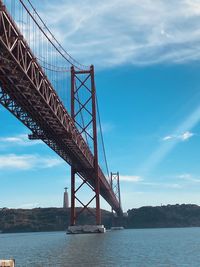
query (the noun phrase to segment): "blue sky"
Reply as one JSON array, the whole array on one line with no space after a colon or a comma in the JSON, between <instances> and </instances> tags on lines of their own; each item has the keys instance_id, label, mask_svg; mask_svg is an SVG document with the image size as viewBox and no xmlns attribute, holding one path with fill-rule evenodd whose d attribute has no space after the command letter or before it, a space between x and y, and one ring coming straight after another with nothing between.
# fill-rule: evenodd
<instances>
[{"instance_id":1,"label":"blue sky","mask_svg":"<svg viewBox=\"0 0 200 267\"><path fill-rule=\"evenodd\" d=\"M145 205L153 205L183 203L191 203L200 204L200 172L199 168L200 152L200 80L199 76L200 58L199 44L200 40L200 31L198 26L200 22L200 2L193 0L174 1L156 0L128 1L124 2L116 0L104 1L60 1L59 6L55 0L49 1L45 0L42 6L35 0L34 5L59 40L69 53L84 64L94 64L96 71L96 84L107 155L110 171L120 171L121 179L122 202L124 210ZM70 187L70 169L61 159L44 144L40 142L31 142L27 140L28 130L1 106L0 111L0 193L1 197L0 206L13 207L35 207L62 206L63 189L66 185ZM109 208L102 199L102 208Z\"/></svg>"}]
</instances>

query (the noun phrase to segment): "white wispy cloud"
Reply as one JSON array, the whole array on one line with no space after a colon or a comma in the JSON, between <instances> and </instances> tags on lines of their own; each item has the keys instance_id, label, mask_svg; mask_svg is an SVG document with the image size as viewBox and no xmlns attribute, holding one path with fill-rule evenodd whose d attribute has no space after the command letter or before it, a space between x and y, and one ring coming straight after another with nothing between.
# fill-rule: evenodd
<instances>
[{"instance_id":1,"label":"white wispy cloud","mask_svg":"<svg viewBox=\"0 0 200 267\"><path fill-rule=\"evenodd\" d=\"M160 0L129 0L125 1L117 0L98 0L94 1L90 0L84 1L79 0L75 1L63 0L60 1L58 6L54 0L49 1L45 0L43 5L39 5L35 4L41 15L59 40L68 51L72 55L81 62L87 64L93 63L99 67L104 68L125 64L129 64L142 65L160 63L164 62L177 63L200 59L200 50L199 46L200 36L200 31L199 27L200 19L200 4L199 0L176 0L172 1Z\"/></svg>"},{"instance_id":2,"label":"white wispy cloud","mask_svg":"<svg viewBox=\"0 0 200 267\"><path fill-rule=\"evenodd\" d=\"M189 139L195 135L195 134L189 131L186 131L186 132L179 136L179 138L183 141L185 141Z\"/></svg>"},{"instance_id":3,"label":"white wispy cloud","mask_svg":"<svg viewBox=\"0 0 200 267\"><path fill-rule=\"evenodd\" d=\"M29 209L36 208L40 206L40 203L25 203L23 204L22 204L16 208L26 209Z\"/></svg>"},{"instance_id":4,"label":"white wispy cloud","mask_svg":"<svg viewBox=\"0 0 200 267\"><path fill-rule=\"evenodd\" d=\"M142 182L142 185L153 187L160 188L164 188L179 189L183 187L179 184L177 183L173 183L157 182Z\"/></svg>"},{"instance_id":5,"label":"white wispy cloud","mask_svg":"<svg viewBox=\"0 0 200 267\"><path fill-rule=\"evenodd\" d=\"M198 177L192 174L188 173L184 173L182 174L181 174L177 176L178 178L189 182L196 183L200 183L200 177Z\"/></svg>"},{"instance_id":6,"label":"white wispy cloud","mask_svg":"<svg viewBox=\"0 0 200 267\"><path fill-rule=\"evenodd\" d=\"M26 146L30 146L40 144L43 142L39 140L30 140L28 139L28 135L26 134L20 134L18 135L12 136L0 137L0 146L11 146L15 145Z\"/></svg>"},{"instance_id":7,"label":"white wispy cloud","mask_svg":"<svg viewBox=\"0 0 200 267\"><path fill-rule=\"evenodd\" d=\"M164 141L170 140L174 138L174 136L170 135L166 136L161 139Z\"/></svg>"},{"instance_id":8,"label":"white wispy cloud","mask_svg":"<svg viewBox=\"0 0 200 267\"><path fill-rule=\"evenodd\" d=\"M187 131L179 135L170 135L166 136L163 138L161 139L164 141L174 140L174 139L182 141L186 141L193 137L195 134L189 131Z\"/></svg>"},{"instance_id":9,"label":"white wispy cloud","mask_svg":"<svg viewBox=\"0 0 200 267\"><path fill-rule=\"evenodd\" d=\"M159 188L165 188L178 189L182 188L182 185L180 183L172 182L167 182L163 181L155 182L146 178L141 177L143 176L135 175L120 175L120 182L129 182L136 183L143 186Z\"/></svg>"},{"instance_id":10,"label":"white wispy cloud","mask_svg":"<svg viewBox=\"0 0 200 267\"><path fill-rule=\"evenodd\" d=\"M125 182L135 182L133 183L138 182L142 181L142 177L138 176L130 175L120 175L120 181Z\"/></svg>"},{"instance_id":11,"label":"white wispy cloud","mask_svg":"<svg viewBox=\"0 0 200 267\"><path fill-rule=\"evenodd\" d=\"M199 122L200 120L200 106L199 106L193 110L176 128L173 132L174 132L174 136L170 136L170 135L165 137L165 141L170 140L172 141L170 142L163 142L156 148L145 162L138 168L137 173L141 173L141 174L150 172L153 169L161 162L162 162L165 157L173 150L180 140L180 136L182 141L186 140L190 138L194 135L191 131ZM179 138L176 137L179 136ZM184 134L179 134L182 133ZM173 137L175 136L176 138Z\"/></svg>"},{"instance_id":12,"label":"white wispy cloud","mask_svg":"<svg viewBox=\"0 0 200 267\"><path fill-rule=\"evenodd\" d=\"M12 168L14 169L23 170L49 168L55 167L63 163L63 162L61 159L52 157L48 157L36 155L27 154L23 155L9 154L3 154L5 155L0 155L0 169L11 170Z\"/></svg>"}]
</instances>

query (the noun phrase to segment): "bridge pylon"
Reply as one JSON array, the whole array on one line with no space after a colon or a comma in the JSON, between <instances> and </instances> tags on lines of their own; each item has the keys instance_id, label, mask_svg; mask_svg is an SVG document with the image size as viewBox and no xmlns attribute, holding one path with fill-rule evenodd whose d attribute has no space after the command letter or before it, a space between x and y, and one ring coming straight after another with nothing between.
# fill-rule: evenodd
<instances>
[{"instance_id":1,"label":"bridge pylon","mask_svg":"<svg viewBox=\"0 0 200 267\"><path fill-rule=\"evenodd\" d=\"M94 158L93 166L90 171L90 175L94 177L94 182L92 185L88 183L88 181L83 174L86 170L81 165L75 165L72 161L71 172L71 219L70 223L72 227L75 225L80 214L85 210L86 210L94 215L96 220L96 225L101 225L100 198L100 188L98 160L97 128L96 113L96 95L94 75L94 68L92 64L89 70L76 70L72 65L71 70L71 116L74 123L79 130L80 133L91 150L93 154ZM85 204L83 200L80 199L77 194L82 188L83 185L87 185L93 192L93 195L89 201ZM96 201L95 205L96 205L95 213L89 207L92 201ZM82 182L77 188L76 183L77 178L81 178ZM81 209L76 212L76 202L81 205Z\"/></svg>"},{"instance_id":2,"label":"bridge pylon","mask_svg":"<svg viewBox=\"0 0 200 267\"><path fill-rule=\"evenodd\" d=\"M120 177L119 172L113 173L112 171L111 173L111 187L118 201L119 205L119 210L121 210L121 212L117 214L115 213L114 212L113 208L111 208L112 216L112 225L111 229L123 229L123 215L121 203L121 199L120 184Z\"/></svg>"},{"instance_id":3,"label":"bridge pylon","mask_svg":"<svg viewBox=\"0 0 200 267\"><path fill-rule=\"evenodd\" d=\"M112 171L111 174L111 187L118 201L119 205L119 210L122 210L121 203L121 198L120 185L119 176L119 172L113 173ZM113 208L111 209L112 213L114 212Z\"/></svg>"}]
</instances>

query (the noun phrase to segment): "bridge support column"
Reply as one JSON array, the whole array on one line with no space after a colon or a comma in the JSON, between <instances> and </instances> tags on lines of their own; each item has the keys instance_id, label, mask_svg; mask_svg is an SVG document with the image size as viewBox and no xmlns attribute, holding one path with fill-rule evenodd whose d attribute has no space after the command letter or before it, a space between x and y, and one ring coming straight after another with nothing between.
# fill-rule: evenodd
<instances>
[{"instance_id":1,"label":"bridge support column","mask_svg":"<svg viewBox=\"0 0 200 267\"><path fill-rule=\"evenodd\" d=\"M94 168L95 184L96 202L96 224L99 225L101 224L101 220L100 201L100 185L98 171L98 151L97 136L97 132L96 113L96 93L94 75L94 68L92 65L90 69L91 75L91 86L92 104L93 130L93 138L94 156Z\"/></svg>"},{"instance_id":2,"label":"bridge support column","mask_svg":"<svg viewBox=\"0 0 200 267\"><path fill-rule=\"evenodd\" d=\"M119 176L119 172L113 173L112 171L111 173L111 187L115 195L119 202L120 207L121 209L121 200L120 185ZM113 212L113 209L112 210Z\"/></svg>"},{"instance_id":3,"label":"bridge support column","mask_svg":"<svg viewBox=\"0 0 200 267\"><path fill-rule=\"evenodd\" d=\"M75 225L75 215L76 217L75 210L75 171L73 167L71 167L71 212L70 225L73 226Z\"/></svg>"},{"instance_id":4,"label":"bridge support column","mask_svg":"<svg viewBox=\"0 0 200 267\"><path fill-rule=\"evenodd\" d=\"M71 172L71 218L70 223L72 227L77 224L76 220L82 212L86 210L95 216L95 222L97 226L101 224L100 197L100 188L99 175L98 154L97 133L96 110L96 95L94 75L94 68L92 65L89 70L83 70L85 71L76 70L72 65L71 70L71 116L74 123L90 149L94 159L92 166L88 166L88 170L84 170L81 165L78 165L79 159L77 159L75 167L72 163ZM90 188L94 195L86 204L77 196L77 192L81 189L83 185L86 185ZM82 181L81 185L76 188L76 176L78 176ZM89 208L89 206L95 199L95 214L93 213L93 209ZM78 202L83 207L76 210L76 202ZM87 176L84 173L88 173L87 178L82 178ZM88 181L92 181L92 183Z\"/></svg>"},{"instance_id":5,"label":"bridge support column","mask_svg":"<svg viewBox=\"0 0 200 267\"><path fill-rule=\"evenodd\" d=\"M119 210L122 210L121 205L121 200L120 185L119 176L119 172L113 173L112 171L111 173L111 187L115 195L118 200L119 204ZM117 215L116 213L115 215L113 208L111 209L112 215L112 228L121 229L123 224L123 213Z\"/></svg>"}]
</instances>

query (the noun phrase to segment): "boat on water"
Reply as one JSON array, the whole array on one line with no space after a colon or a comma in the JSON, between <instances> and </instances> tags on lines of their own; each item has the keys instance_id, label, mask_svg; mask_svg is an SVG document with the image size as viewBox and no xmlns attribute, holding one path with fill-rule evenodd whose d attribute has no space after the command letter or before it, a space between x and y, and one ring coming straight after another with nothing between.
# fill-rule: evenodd
<instances>
[{"instance_id":1,"label":"boat on water","mask_svg":"<svg viewBox=\"0 0 200 267\"><path fill-rule=\"evenodd\" d=\"M80 225L78 226L69 226L67 232L67 234L81 234L98 233L105 233L106 231L106 227L105 229L104 225Z\"/></svg>"},{"instance_id":2,"label":"boat on water","mask_svg":"<svg viewBox=\"0 0 200 267\"><path fill-rule=\"evenodd\" d=\"M111 230L124 230L124 227L122 226L118 227L111 227Z\"/></svg>"}]
</instances>

